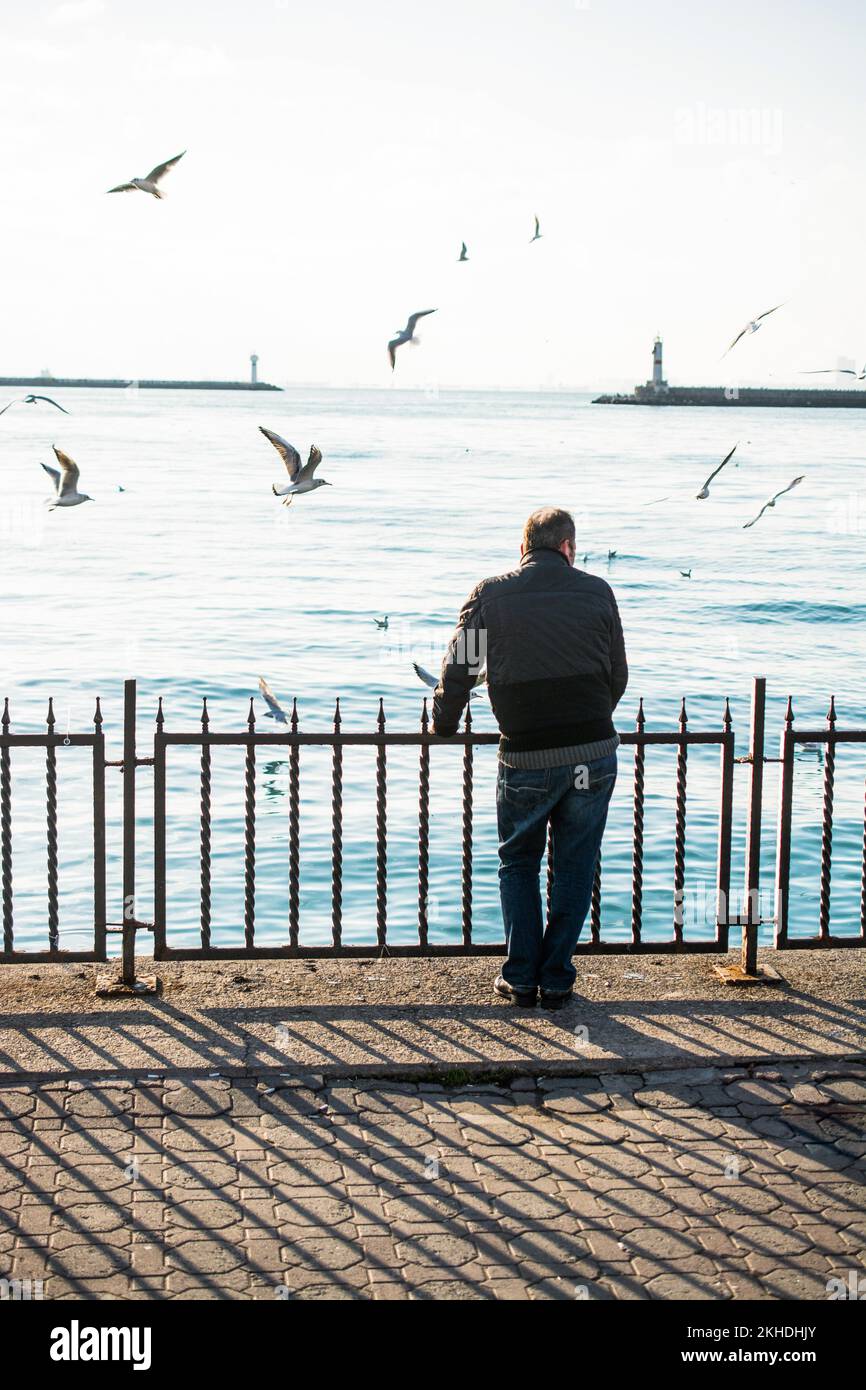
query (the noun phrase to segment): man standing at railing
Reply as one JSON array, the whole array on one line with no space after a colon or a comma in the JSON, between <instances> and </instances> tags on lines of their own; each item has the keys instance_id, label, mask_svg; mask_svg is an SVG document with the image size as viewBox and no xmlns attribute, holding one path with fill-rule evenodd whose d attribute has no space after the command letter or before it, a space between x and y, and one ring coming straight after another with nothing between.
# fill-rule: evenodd
<instances>
[{"instance_id":1,"label":"man standing at railing","mask_svg":"<svg viewBox=\"0 0 866 1390\"><path fill-rule=\"evenodd\" d=\"M576 975L572 956L590 904L593 877L616 775L618 739L611 716L626 688L628 675L622 627L613 591L604 580L575 568L576 537L573 517L566 511L547 507L532 514L524 527L519 568L481 582L466 599L445 658L433 705L433 732L444 737L454 735L473 686L485 665L491 704L501 732L497 785L501 899L508 956L494 984L495 992L518 1006L560 1008L571 996ZM553 836L553 877L549 921L543 924L539 873L549 825Z\"/></svg>"}]
</instances>

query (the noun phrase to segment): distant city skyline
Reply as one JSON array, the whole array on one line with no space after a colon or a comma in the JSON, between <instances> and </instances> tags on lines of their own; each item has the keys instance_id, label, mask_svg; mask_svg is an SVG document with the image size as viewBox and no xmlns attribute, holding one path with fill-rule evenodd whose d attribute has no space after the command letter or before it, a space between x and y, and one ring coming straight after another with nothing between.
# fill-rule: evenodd
<instances>
[{"instance_id":1,"label":"distant city skyline","mask_svg":"<svg viewBox=\"0 0 866 1390\"><path fill-rule=\"evenodd\" d=\"M0 375L248 378L250 353L258 353L260 380L340 386L618 389L649 378L654 334L665 340L665 375L672 384L806 384L801 371L866 362L866 290L856 276L866 214L859 128L863 15L852 0L825 6L734 1L712 12L665 0L648 8L632 0L544 0L530 11L515 0L444 1L434 10L414 3L258 0L241 9L222 0L133 8L104 0L71 0L10 11L4 16L4 72L0 100L7 141L3 189L4 327ZM165 179L163 201L136 192L107 198L105 191L185 149L187 156ZM419 325L420 346L402 348L392 375L385 344L412 311L435 306L439 312ZM785 308L720 360L744 321L784 300ZM543 237L530 245L537 214Z\"/></svg>"}]
</instances>

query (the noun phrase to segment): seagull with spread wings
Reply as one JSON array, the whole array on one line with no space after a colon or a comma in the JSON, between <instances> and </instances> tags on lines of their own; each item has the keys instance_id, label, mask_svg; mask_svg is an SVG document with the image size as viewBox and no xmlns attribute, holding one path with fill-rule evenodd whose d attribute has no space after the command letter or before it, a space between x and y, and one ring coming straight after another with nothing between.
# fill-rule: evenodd
<instances>
[{"instance_id":1,"label":"seagull with spread wings","mask_svg":"<svg viewBox=\"0 0 866 1390\"><path fill-rule=\"evenodd\" d=\"M426 685L432 689L436 688L438 684L438 678L417 663L413 662L413 667L420 680ZM480 673L475 679L470 693L474 697L480 696L484 692L476 687L486 685L487 679L487 675L486 670Z\"/></svg>"},{"instance_id":2,"label":"seagull with spread wings","mask_svg":"<svg viewBox=\"0 0 866 1390\"><path fill-rule=\"evenodd\" d=\"M769 508L775 507L777 500L802 482L805 475L801 475L794 478L792 482L766 502L757 515L752 521L744 524L743 529L747 529L755 524Z\"/></svg>"},{"instance_id":3,"label":"seagull with spread wings","mask_svg":"<svg viewBox=\"0 0 866 1390\"><path fill-rule=\"evenodd\" d=\"M49 500L50 504L47 510L53 510L57 508L75 506L92 499L89 495L78 492L79 468L75 462L55 446L52 446L59 465L59 471L45 464L41 465L53 482L55 490L55 497Z\"/></svg>"},{"instance_id":4,"label":"seagull with spread wings","mask_svg":"<svg viewBox=\"0 0 866 1390\"><path fill-rule=\"evenodd\" d=\"M697 500L705 500L709 495L709 490L710 484L726 465L730 460L736 451L738 445L737 443L716 468L709 476L700 491L696 496Z\"/></svg>"},{"instance_id":5,"label":"seagull with spread wings","mask_svg":"<svg viewBox=\"0 0 866 1390\"><path fill-rule=\"evenodd\" d=\"M410 342L417 344L418 340L415 336L415 328L419 319L437 311L434 309L423 311L418 311L410 315L405 328L397 333L395 337L388 342L388 352L393 372L396 365L396 351L398 347Z\"/></svg>"},{"instance_id":6,"label":"seagull with spread wings","mask_svg":"<svg viewBox=\"0 0 866 1390\"><path fill-rule=\"evenodd\" d=\"M40 401L43 401L52 405L63 413L71 413L52 399L43 395L29 394L22 398L18 398L10 402L0 410L0 416L14 405L19 403L34 404Z\"/></svg>"},{"instance_id":7,"label":"seagull with spread wings","mask_svg":"<svg viewBox=\"0 0 866 1390\"><path fill-rule=\"evenodd\" d=\"M775 306L759 315L753 320L749 321L731 343L723 355L724 358L745 335L755 333L762 325L762 321L785 305L782 304Z\"/></svg>"},{"instance_id":8,"label":"seagull with spread wings","mask_svg":"<svg viewBox=\"0 0 866 1390\"><path fill-rule=\"evenodd\" d=\"M259 689L263 699L268 707L265 716L272 718L279 723L288 724L288 718L285 711L273 693L264 677L259 676Z\"/></svg>"},{"instance_id":9,"label":"seagull with spread wings","mask_svg":"<svg viewBox=\"0 0 866 1390\"><path fill-rule=\"evenodd\" d=\"M158 185L164 176L176 165L186 152L184 151L154 168L143 178L136 178L108 190L109 193L138 190L150 194L159 199L163 196L159 189Z\"/></svg>"},{"instance_id":10,"label":"seagull with spread wings","mask_svg":"<svg viewBox=\"0 0 866 1390\"><path fill-rule=\"evenodd\" d=\"M531 244L539 239L541 239L542 235L540 231L540 223L537 214L535 217L535 228L534 233L530 241Z\"/></svg>"},{"instance_id":11,"label":"seagull with spread wings","mask_svg":"<svg viewBox=\"0 0 866 1390\"><path fill-rule=\"evenodd\" d=\"M322 486L332 485L323 479L314 477L315 470L322 460L322 454L315 445L311 446L308 462L302 466L300 454L291 444L274 432L259 425L260 430L277 450L284 462L289 475L289 485L281 490L272 484L273 495L284 498L284 505L290 505L295 495L310 492Z\"/></svg>"}]
</instances>

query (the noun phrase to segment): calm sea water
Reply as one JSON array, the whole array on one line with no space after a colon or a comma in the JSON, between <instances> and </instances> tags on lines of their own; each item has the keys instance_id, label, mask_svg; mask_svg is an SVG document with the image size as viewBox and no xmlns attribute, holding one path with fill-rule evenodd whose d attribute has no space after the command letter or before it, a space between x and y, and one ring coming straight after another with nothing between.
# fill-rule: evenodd
<instances>
[{"instance_id":1,"label":"calm sea water","mask_svg":"<svg viewBox=\"0 0 866 1390\"><path fill-rule=\"evenodd\" d=\"M120 757L122 678L139 678L140 754L146 756L158 694L164 697L167 729L195 729L206 694L214 729L240 729L262 673L286 705L298 698L302 729L327 729L339 695L344 729L371 730L382 695L389 730L417 728L424 694L411 661L436 669L462 599L478 579L515 564L523 519L537 505L558 503L575 511L585 567L608 578L618 593L632 676L616 719L630 729L642 695L650 729L673 727L684 694L692 727L717 727L729 695L741 754L746 751L751 676L769 678L768 755L776 754L785 697L791 692L800 726L820 724L835 693L840 725L866 724L866 483L863 416L858 412L593 407L589 395L291 389L279 395L183 392L56 392L71 414L18 406L0 420L3 605L2 683L17 731L40 728L51 693L60 729L86 730L101 694L111 757ZM17 943L34 948L45 940L44 754L15 756L13 853ZM374 760L370 750L348 750L345 757L344 941L375 937ZM198 761L196 749L172 749L169 767L169 936L174 945L195 944L198 903ZM69 948L86 946L90 913L90 807L85 756L60 750L61 940ZM214 941L242 941L243 751L219 749L214 756ZM287 762L281 749L259 757L257 905L258 940L281 941L287 932ZM330 939L330 762L325 749L302 752L302 940ZM460 937L459 753L439 750L432 760L431 940ZM389 752L389 930L395 940L412 938L417 918L417 750ZM718 752L689 755L687 932L710 932L717 823ZM667 938L671 931L674 752L652 749L647 762L646 935ZM856 931L859 907L866 752L842 748L838 761L833 890L835 929ZM806 748L797 763L792 932L815 930L820 842L821 751ZM624 750L604 853L604 931L612 937L628 930L632 752ZM492 749L476 754L475 931L480 938L499 939ZM312 441L324 451L320 474L334 484L283 508L270 492L284 471L258 424L285 434L305 456ZM76 458L94 503L46 515L43 504L52 441ZM110 920L120 920L119 774L109 771ZM139 916L150 913L149 771L140 773ZM800 473L806 481L751 529L742 529L764 501ZM693 498L706 476L738 439L739 451L703 503ZM776 768L767 777L767 866L771 867ZM486 698L472 702L477 729L494 729ZM734 873L741 875L743 819L738 815ZM737 805L743 808L747 773L737 770ZM388 613L386 633L372 622Z\"/></svg>"}]
</instances>

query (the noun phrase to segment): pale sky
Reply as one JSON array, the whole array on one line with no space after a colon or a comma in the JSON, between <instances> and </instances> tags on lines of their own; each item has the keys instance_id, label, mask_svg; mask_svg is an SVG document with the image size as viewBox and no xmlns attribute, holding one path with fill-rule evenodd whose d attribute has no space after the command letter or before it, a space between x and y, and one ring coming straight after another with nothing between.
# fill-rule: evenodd
<instances>
[{"instance_id":1,"label":"pale sky","mask_svg":"<svg viewBox=\"0 0 866 1390\"><path fill-rule=\"evenodd\" d=\"M3 0L0 56L3 147L2 217L3 333L0 374L246 377L250 351L260 353L260 375L275 382L390 385L385 343L413 309L438 308L420 329L422 344L399 355L395 385L620 388L649 376L652 337L663 333L667 379L680 384L807 382L798 371L866 359L866 289L861 271L866 222L861 103L865 18L858 0L732 0L713 6L678 0L440 0L435 6L411 0L149 0L75 0L14 6ZM189 153L165 182L162 202L137 193L106 197L104 191L186 148ZM785 308L721 364L719 356L745 321L782 300ZM544 239L529 246L536 212ZM471 261L456 264L462 239Z\"/></svg>"}]
</instances>

